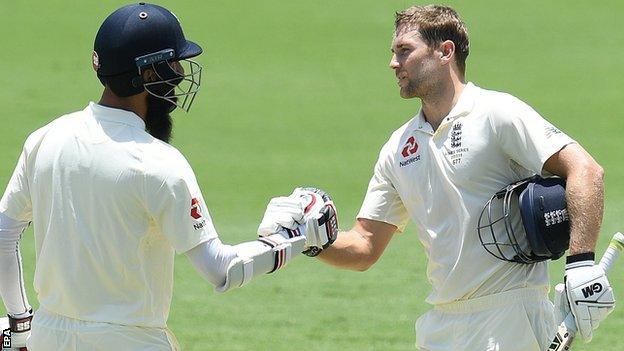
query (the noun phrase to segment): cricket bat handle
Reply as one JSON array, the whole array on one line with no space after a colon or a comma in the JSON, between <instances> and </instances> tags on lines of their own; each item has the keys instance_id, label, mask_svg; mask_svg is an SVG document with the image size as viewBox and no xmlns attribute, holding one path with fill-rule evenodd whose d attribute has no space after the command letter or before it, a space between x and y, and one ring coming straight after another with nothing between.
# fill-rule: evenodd
<instances>
[{"instance_id":1,"label":"cricket bat handle","mask_svg":"<svg viewBox=\"0 0 624 351\"><path fill-rule=\"evenodd\" d=\"M618 232L613 236L607 249L600 260L599 265L607 272L612 268L615 262L618 258L624 249L624 234Z\"/></svg>"},{"instance_id":2,"label":"cricket bat handle","mask_svg":"<svg viewBox=\"0 0 624 351\"><path fill-rule=\"evenodd\" d=\"M568 313L568 314L560 326L558 331L548 350L549 351L567 351L569 349L574 337L574 333L577 331L575 322L572 313ZM600 260L599 265L607 272L611 269L624 249L624 234L618 232L613 236L607 249Z\"/></svg>"}]
</instances>

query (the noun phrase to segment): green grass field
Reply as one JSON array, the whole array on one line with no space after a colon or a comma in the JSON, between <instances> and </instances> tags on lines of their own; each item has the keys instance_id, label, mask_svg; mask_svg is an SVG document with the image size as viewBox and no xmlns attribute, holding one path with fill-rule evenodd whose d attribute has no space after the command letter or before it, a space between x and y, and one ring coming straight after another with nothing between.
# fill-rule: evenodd
<instances>
[{"instance_id":1,"label":"green grass field","mask_svg":"<svg viewBox=\"0 0 624 351\"><path fill-rule=\"evenodd\" d=\"M222 240L230 244L252 239L269 197L289 193L296 185L309 184L325 188L333 195L340 212L341 227L349 228L360 205L379 149L391 133L419 110L418 100L401 100L392 72L388 68L394 12L413 4L404 0L281 1L275 0L251 1L232 0L161 1L180 17L187 37L201 44L206 51L198 60L204 65L202 89L190 114L177 113L174 143L187 157L194 168ZM219 295L195 273L182 255L177 260L174 298L169 324L185 350L414 350L414 320L429 308L423 301L429 289L424 271L425 256L412 227L394 238L381 260L366 273L338 271L312 259L300 258L275 275L252 282L243 289ZM621 57L624 34L620 21L624 3L618 0L593 1L446 1L457 8L469 27L471 46L467 77L480 86L510 92L526 101L589 150L606 169L606 207L599 252L603 251L612 232L624 229L624 190L622 94L624 90ZM90 63L94 35L105 16L124 3L120 1L52 0L44 2L6 1L0 3L2 46L0 50L2 121L0 132L0 184L7 183L27 134L63 113L81 109L91 100L98 100L101 89ZM601 326L590 345L576 344L575 350L623 350L624 310L620 306ZM31 283L34 261L32 230L27 231L22 246L31 303L37 304ZM618 300L624 301L624 263L610 273ZM552 283L562 279L562 261L552 265Z\"/></svg>"}]
</instances>

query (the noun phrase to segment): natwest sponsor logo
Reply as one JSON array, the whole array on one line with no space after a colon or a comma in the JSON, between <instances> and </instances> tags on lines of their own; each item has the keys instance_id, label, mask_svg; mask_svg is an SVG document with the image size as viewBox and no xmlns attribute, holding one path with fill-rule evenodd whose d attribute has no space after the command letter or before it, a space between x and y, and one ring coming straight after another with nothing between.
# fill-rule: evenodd
<instances>
[{"instance_id":1,"label":"natwest sponsor logo","mask_svg":"<svg viewBox=\"0 0 624 351\"><path fill-rule=\"evenodd\" d=\"M206 221L203 217L201 213L201 205L198 199L194 198L192 198L191 202L191 206L190 213L191 217L197 221L193 224L194 229L197 230L201 229L206 225Z\"/></svg>"},{"instance_id":2,"label":"natwest sponsor logo","mask_svg":"<svg viewBox=\"0 0 624 351\"><path fill-rule=\"evenodd\" d=\"M406 143L403 148L401 153L404 158L406 158L416 153L419 147L413 135L412 137L409 137Z\"/></svg>"},{"instance_id":3,"label":"natwest sponsor logo","mask_svg":"<svg viewBox=\"0 0 624 351\"><path fill-rule=\"evenodd\" d=\"M413 155L417 153L419 146L414 136L410 136L407 140L402 149L401 154L405 160L399 162L400 168L411 164L419 160L420 160L420 155Z\"/></svg>"},{"instance_id":4,"label":"natwest sponsor logo","mask_svg":"<svg viewBox=\"0 0 624 351\"><path fill-rule=\"evenodd\" d=\"M191 203L191 208L190 213L192 218L193 217L195 219L200 219L202 216L201 212L200 203L198 199L194 198L192 198Z\"/></svg>"}]
</instances>

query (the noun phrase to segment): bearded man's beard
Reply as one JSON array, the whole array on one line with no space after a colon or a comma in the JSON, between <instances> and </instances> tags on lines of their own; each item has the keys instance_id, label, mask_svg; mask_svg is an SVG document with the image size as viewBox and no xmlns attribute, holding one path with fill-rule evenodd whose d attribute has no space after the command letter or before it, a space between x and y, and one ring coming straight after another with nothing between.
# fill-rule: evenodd
<instances>
[{"instance_id":1,"label":"bearded man's beard","mask_svg":"<svg viewBox=\"0 0 624 351\"><path fill-rule=\"evenodd\" d=\"M148 93L147 98L147 110L145 122L147 132L154 137L168 144L172 136L173 123L170 114L176 107L176 105L166 100L154 96ZM175 101L178 98L172 97L171 99Z\"/></svg>"}]
</instances>

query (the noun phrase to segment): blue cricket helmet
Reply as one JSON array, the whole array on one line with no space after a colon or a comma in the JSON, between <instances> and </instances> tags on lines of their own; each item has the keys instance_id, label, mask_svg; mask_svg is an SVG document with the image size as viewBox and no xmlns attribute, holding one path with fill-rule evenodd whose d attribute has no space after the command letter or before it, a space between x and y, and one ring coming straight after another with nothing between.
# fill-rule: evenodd
<instances>
[{"instance_id":1,"label":"blue cricket helmet","mask_svg":"<svg viewBox=\"0 0 624 351\"><path fill-rule=\"evenodd\" d=\"M550 257L554 259L561 257L569 245L570 224L565 195L565 181L560 178L546 178L529 182L524 190L520 193L519 200L520 210L523 222L523 226L527 234L527 238L534 254L541 257Z\"/></svg>"},{"instance_id":2,"label":"blue cricket helmet","mask_svg":"<svg viewBox=\"0 0 624 351\"><path fill-rule=\"evenodd\" d=\"M570 231L570 224L565 194L565 180L557 177L543 178L537 175L509 185L492 196L485 205L480 215L477 230L481 243L489 253L502 260L521 263L532 263L551 259L555 260L562 256L569 247Z\"/></svg>"},{"instance_id":3,"label":"blue cricket helmet","mask_svg":"<svg viewBox=\"0 0 624 351\"><path fill-rule=\"evenodd\" d=\"M192 85L184 94L177 95L166 89L158 89L163 91L156 92L148 90L151 94L161 98L185 96L196 93L199 88L199 80L201 68L196 62L192 69L192 75L171 71L172 67L168 68L161 64L186 60L202 54L202 48L197 44L185 38L180 22L174 14L162 6L140 2L142 3L127 5L116 10L105 19L98 31L94 42L93 67L103 84L108 84L118 96L130 96L140 93L146 88L141 78L141 71L149 67L156 71L161 79L158 83L168 83L168 87L174 87L187 78L191 81Z\"/></svg>"}]
</instances>

